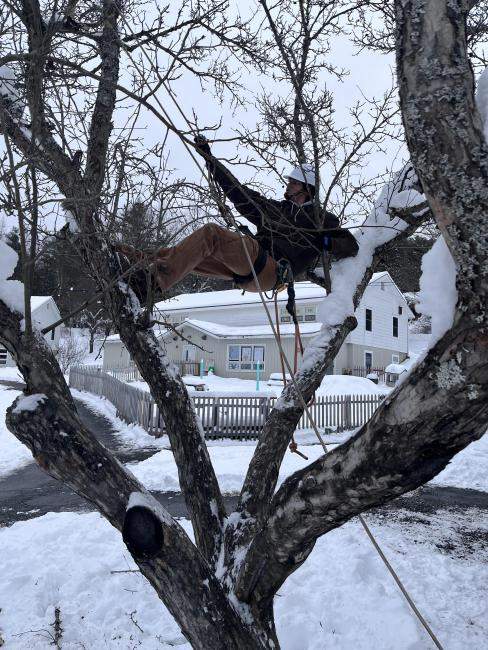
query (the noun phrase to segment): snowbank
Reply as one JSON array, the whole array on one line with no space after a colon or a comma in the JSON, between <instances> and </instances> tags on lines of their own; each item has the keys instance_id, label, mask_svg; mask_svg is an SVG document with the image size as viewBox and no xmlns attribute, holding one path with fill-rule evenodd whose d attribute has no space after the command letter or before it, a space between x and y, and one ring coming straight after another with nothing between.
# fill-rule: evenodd
<instances>
[{"instance_id":1,"label":"snowbank","mask_svg":"<svg viewBox=\"0 0 488 650\"><path fill-rule=\"evenodd\" d=\"M455 456L445 469L433 479L432 483L437 485L450 486L461 488L477 490L488 492L488 432L480 439L472 443L467 447Z\"/></svg>"},{"instance_id":2,"label":"snowbank","mask_svg":"<svg viewBox=\"0 0 488 650\"><path fill-rule=\"evenodd\" d=\"M167 436L156 438L145 431L141 426L134 424L128 424L116 416L116 409L114 405L105 398L71 388L71 393L74 398L81 401L85 406L94 412L105 417L112 425L117 433L121 443L131 448L169 448L169 440Z\"/></svg>"},{"instance_id":3,"label":"snowbank","mask_svg":"<svg viewBox=\"0 0 488 650\"><path fill-rule=\"evenodd\" d=\"M97 514L52 513L47 515L0 530L0 546L2 550L2 578L0 582L1 632L7 648L14 650L45 650L50 647L55 607L59 606L63 631L62 648L103 648L114 650L137 647L143 650L190 649L174 620L145 579L139 573L118 532ZM320 539L306 562L282 586L275 601L277 630L283 650L352 650L390 649L401 650L426 650L432 646L424 631L415 620L398 589L378 557L357 521L351 521ZM433 515L427 528L419 523L409 523L407 529L401 521L367 518L382 546L445 647L454 650L486 647L488 640L488 620L483 596L488 578L486 549L466 559L446 554L435 545L456 534L454 522L446 533L446 521ZM190 522L180 521L190 536Z\"/></svg>"},{"instance_id":4,"label":"snowbank","mask_svg":"<svg viewBox=\"0 0 488 650\"><path fill-rule=\"evenodd\" d=\"M234 396L279 396L283 389L282 382L274 383L275 379L271 383L266 379L260 379L260 390L256 392L256 379L223 378L215 375L208 375L203 378L207 390L195 396L225 396L226 394ZM317 395L371 395L390 393L391 388L381 385L377 385L368 379L345 375L326 375L317 391ZM140 381L128 382L132 387L149 392L149 388L146 382ZM281 379L281 374L273 373L273 377L277 374Z\"/></svg>"},{"instance_id":5,"label":"snowbank","mask_svg":"<svg viewBox=\"0 0 488 650\"><path fill-rule=\"evenodd\" d=\"M237 493L241 490L248 467L255 450L255 443L251 445L236 444L231 446L209 446L209 454L221 489L225 494ZM148 489L156 491L180 491L177 468L171 450L162 450L147 460L127 466L130 470L144 485ZM279 484L288 476L323 455L323 448L318 444L301 446L299 437L297 439L300 451L309 457L308 462L296 454L287 451L280 469Z\"/></svg>"},{"instance_id":6,"label":"snowbank","mask_svg":"<svg viewBox=\"0 0 488 650\"><path fill-rule=\"evenodd\" d=\"M0 385L0 480L8 474L21 468L33 460L31 452L26 446L19 442L15 436L6 428L5 419L6 410L20 394L20 391L12 390Z\"/></svg>"},{"instance_id":7,"label":"snowbank","mask_svg":"<svg viewBox=\"0 0 488 650\"><path fill-rule=\"evenodd\" d=\"M383 385L378 385L368 379L359 377L344 375L326 375L317 391L317 395L376 395L389 393L392 389Z\"/></svg>"}]
</instances>

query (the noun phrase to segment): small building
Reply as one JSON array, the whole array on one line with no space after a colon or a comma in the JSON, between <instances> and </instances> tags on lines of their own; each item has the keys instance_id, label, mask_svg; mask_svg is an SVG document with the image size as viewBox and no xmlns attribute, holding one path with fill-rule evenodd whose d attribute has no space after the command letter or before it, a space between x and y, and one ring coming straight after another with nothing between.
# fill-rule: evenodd
<instances>
[{"instance_id":1,"label":"small building","mask_svg":"<svg viewBox=\"0 0 488 650\"><path fill-rule=\"evenodd\" d=\"M162 339L162 345L170 359L181 359L187 363L203 361L205 369L211 368L216 375L246 379L252 379L256 374L258 366L262 377L266 377L281 370L280 352L270 325L226 325L204 321L188 319L176 327L177 332L183 336L184 340L175 332L167 332ZM293 368L295 338L295 328L293 324L281 324L280 335L283 351ZM320 331L321 324L317 322L300 324L301 336L304 346ZM334 371L332 365L329 369L329 375Z\"/></svg>"},{"instance_id":2,"label":"small building","mask_svg":"<svg viewBox=\"0 0 488 650\"><path fill-rule=\"evenodd\" d=\"M61 317L59 310L52 296L31 296L31 310L33 325L39 329L42 329L51 324L59 320ZM61 326L58 326L44 336L46 340L52 349L58 348ZM15 366L15 363L10 354L5 348L0 347L0 366Z\"/></svg>"},{"instance_id":3,"label":"small building","mask_svg":"<svg viewBox=\"0 0 488 650\"><path fill-rule=\"evenodd\" d=\"M403 362L399 364L393 363L388 365L385 369L385 384L392 387L395 386L404 374L409 372L412 367L418 360L418 355L414 354L414 355L403 360Z\"/></svg>"},{"instance_id":4,"label":"small building","mask_svg":"<svg viewBox=\"0 0 488 650\"><path fill-rule=\"evenodd\" d=\"M228 290L193 294L183 294L155 305L157 320L169 322L185 339L181 339L174 330L163 329L160 334L161 343L170 358L180 365L197 365L203 358L205 370L212 368L216 375L252 379L259 363L265 377L282 371L279 351L259 295L238 290ZM346 370L361 367L365 369L382 368L391 363L401 363L408 355L408 322L412 314L405 299L387 271L374 274L355 313L358 323L357 328L349 334L328 372L332 374L341 374ZM295 283L297 314L304 346L320 331L321 324L317 319L319 305L326 296L324 289L310 282ZM294 348L294 326L286 309L287 293L283 290L277 298L279 320L283 347L288 360L293 364ZM131 363L129 355L117 334L105 340L103 365L104 369L127 368ZM269 300L267 305L274 321L275 309L273 301Z\"/></svg>"}]
</instances>

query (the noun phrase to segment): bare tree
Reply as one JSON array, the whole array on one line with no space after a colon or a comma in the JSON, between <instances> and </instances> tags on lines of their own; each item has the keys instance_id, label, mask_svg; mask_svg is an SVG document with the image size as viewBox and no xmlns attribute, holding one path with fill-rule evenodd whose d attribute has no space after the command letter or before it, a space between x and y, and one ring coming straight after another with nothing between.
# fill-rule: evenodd
<instances>
[{"instance_id":1,"label":"bare tree","mask_svg":"<svg viewBox=\"0 0 488 650\"><path fill-rule=\"evenodd\" d=\"M63 374L66 375L72 366L80 364L86 355L86 348L83 340L69 332L69 333L61 338L58 346L54 353Z\"/></svg>"},{"instance_id":2,"label":"bare tree","mask_svg":"<svg viewBox=\"0 0 488 650\"><path fill-rule=\"evenodd\" d=\"M125 87L118 77L125 37L122 28L125 16L117 2L104 0L100 9L79 4L70 16L97 26L73 31L66 16L45 21L36 0L24 0L21 9L11 15L12 26L21 36L18 52L3 58L18 65L31 115L37 115L35 127L20 123L9 102L0 96L0 116L4 135L19 156L58 187L74 228L81 233L77 241L82 257L104 293L104 303L124 343L149 386L165 420L195 536L195 543L146 490L102 447L80 421L67 386L50 351L34 330L23 328L17 286L4 282L0 302L0 341L10 351L24 377L27 391L8 409L8 428L31 449L40 466L90 501L119 531L123 529L133 557L195 648L279 648L273 617L273 599L281 584L305 561L317 538L364 511L423 484L441 471L455 454L485 432L488 414L487 273L488 150L473 99L473 78L467 54L465 24L469 8L463 0L397 0L397 59L404 123L413 163L394 176L373 206L358 235L359 256L331 269L332 291L324 303L324 325L318 338L309 346L295 384L288 385L268 419L252 459L235 513L228 517L198 421L184 385L157 344L148 315L124 281L105 241L103 217L107 212L109 154L117 92L159 112L145 97ZM355 322L352 314L382 254L433 215L457 263L459 298L453 324L404 383L385 400L370 421L348 442L291 476L275 493L279 468L287 445L308 401ZM63 130L54 135L47 123L46 73L50 62L57 72L93 83L83 168L67 152ZM159 49L166 31L203 30L232 48L237 36L207 24L212 9L225 20L220 5L197 3L185 20L178 14L178 29L163 28L161 20L152 29L142 29L132 47L143 47L148 41ZM184 37L177 48L170 38L168 76L180 65L198 72L188 58L191 49ZM391 208L409 190L417 199L408 209ZM81 58L63 58L63 50L74 40ZM421 187L429 203L417 194ZM437 154L442 143L442 166Z\"/></svg>"}]
</instances>

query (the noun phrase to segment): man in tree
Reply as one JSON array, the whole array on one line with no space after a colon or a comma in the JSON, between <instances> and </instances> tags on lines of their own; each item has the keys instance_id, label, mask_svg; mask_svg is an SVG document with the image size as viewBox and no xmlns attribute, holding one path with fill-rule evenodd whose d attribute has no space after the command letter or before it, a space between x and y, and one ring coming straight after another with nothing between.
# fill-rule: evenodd
<instances>
[{"instance_id":1,"label":"man in tree","mask_svg":"<svg viewBox=\"0 0 488 650\"><path fill-rule=\"evenodd\" d=\"M198 135L195 139L196 149L204 158L211 177L222 189L226 197L230 199L239 213L258 228L255 236L244 226L245 233L240 234L212 223L207 224L194 232L174 247L143 251L124 245L117 245L117 251L122 254L121 265L124 270L136 262L149 268L161 290L166 291L189 273L232 280L242 289L257 292L257 288L250 262L251 259L261 290L271 290L280 280L279 265L283 259L295 277L314 265L322 252L327 251L336 259L357 254L357 243L349 231L340 229L337 217L327 211L316 219L315 194L315 171L311 165L304 163L290 171L283 201L268 198L240 183L224 165L213 156L206 138ZM146 302L147 271L137 271L128 279L139 298Z\"/></svg>"}]
</instances>

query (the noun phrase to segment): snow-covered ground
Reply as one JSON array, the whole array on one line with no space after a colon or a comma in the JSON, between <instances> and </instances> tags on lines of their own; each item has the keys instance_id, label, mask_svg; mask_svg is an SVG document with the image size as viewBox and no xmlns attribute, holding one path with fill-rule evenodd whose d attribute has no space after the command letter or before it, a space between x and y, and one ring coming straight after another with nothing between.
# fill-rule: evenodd
<instances>
[{"instance_id":1,"label":"snow-covered ground","mask_svg":"<svg viewBox=\"0 0 488 650\"><path fill-rule=\"evenodd\" d=\"M174 620L138 572L118 533L97 513L52 513L0 530L0 546L2 553L0 592L0 643L13 650L49 650L52 640L55 607L60 607L63 649L87 648L130 649L189 648ZM327 647L342 650L427 650L433 646L412 614L356 519L320 539L306 562L281 588L275 604L277 627L283 650L322 650ZM477 650L488 646L488 608L484 595L488 578L488 550L476 539L480 532L488 532L488 520L479 518L479 511L422 514L399 511L385 516L366 514L375 535L446 650ZM177 474L167 438L154 439L141 428L121 422L110 402L90 394L73 391L89 408L109 418L122 443L131 447L160 447L160 451L148 460L128 466L152 490L178 490ZM488 491L488 434L459 454L433 483ZM209 450L223 491L236 492L241 486L255 443L220 440L209 442ZM7 457L10 469L29 461L31 455L4 427L0 429L0 468ZM298 442L311 461L323 453L310 433L299 434ZM287 452L280 474L280 479L307 463L299 457ZM18 393L0 387L1 424L5 410ZM325 438L337 444L348 435ZM8 369L12 379L18 378L15 369ZM180 522L191 535L188 521ZM467 528L468 544L461 534ZM3 370L0 379L7 378Z\"/></svg>"},{"instance_id":2,"label":"snow-covered ground","mask_svg":"<svg viewBox=\"0 0 488 650\"><path fill-rule=\"evenodd\" d=\"M377 385L368 379L359 377L340 375L327 375L323 380L316 394L321 395L367 395L386 394L392 390L383 384ZM234 378L227 378L214 375L210 375L203 378L204 383L211 394L226 393L238 394L247 393L256 393L256 379L249 380ZM259 392L265 394L279 396L282 391L282 386L268 386L267 379L260 381ZM132 381L129 385L149 392L149 388L146 382L140 381Z\"/></svg>"},{"instance_id":3,"label":"snow-covered ground","mask_svg":"<svg viewBox=\"0 0 488 650\"><path fill-rule=\"evenodd\" d=\"M61 647L67 650L105 648L155 650L174 647L189 648L175 622L146 581L138 572L117 531L97 514L52 513L40 518L16 524L0 531L2 554L2 579L0 583L0 636L11 650L48 650L51 646L55 607L59 607L63 634ZM327 647L342 650L429 650L432 644L413 616L396 586L379 559L357 521L351 521L318 541L312 554L281 588L275 602L277 627L283 650L322 650ZM450 523L440 516L432 515L426 528L421 522L405 524L395 518L384 521L369 516L368 520L388 556L447 650L480 650L488 645L488 621L486 600L482 597L488 580L488 552L479 544L467 557L443 552L437 547L456 538L456 521ZM182 521L183 526L190 533L189 522Z\"/></svg>"},{"instance_id":4,"label":"snow-covered ground","mask_svg":"<svg viewBox=\"0 0 488 650\"><path fill-rule=\"evenodd\" d=\"M19 391L11 390L4 386L0 385L0 479L10 473L32 461L32 455L28 448L17 440L6 428L5 419L6 410L19 394ZM16 371L16 369L7 369ZM2 374L1 379L5 375Z\"/></svg>"},{"instance_id":5,"label":"snow-covered ground","mask_svg":"<svg viewBox=\"0 0 488 650\"><path fill-rule=\"evenodd\" d=\"M105 399L79 391L72 391L73 395L94 411L108 418L123 443L135 447L143 448L150 446L158 447L162 450L150 458L137 464L130 465L130 469L150 490L178 490L177 472L167 436L156 439L146 433L140 426L128 425L117 417L113 405ZM454 457L443 472L436 476L431 483L440 485L479 490L488 492L488 432L479 440L473 443ZM243 441L224 439L207 441L221 488L226 493L238 491L242 485L248 465L256 444L255 440ZM301 451L306 454L311 462L322 454L322 448L317 442L315 434L309 431L297 432L295 437ZM307 462L294 454L287 452L280 471L280 481L301 467ZM349 438L355 431L323 436L325 441L331 449Z\"/></svg>"},{"instance_id":6,"label":"snow-covered ground","mask_svg":"<svg viewBox=\"0 0 488 650\"><path fill-rule=\"evenodd\" d=\"M477 490L488 492L488 430L481 439L472 443L458 454L454 458L443 471L436 476L431 482L431 484L456 487Z\"/></svg>"}]
</instances>

